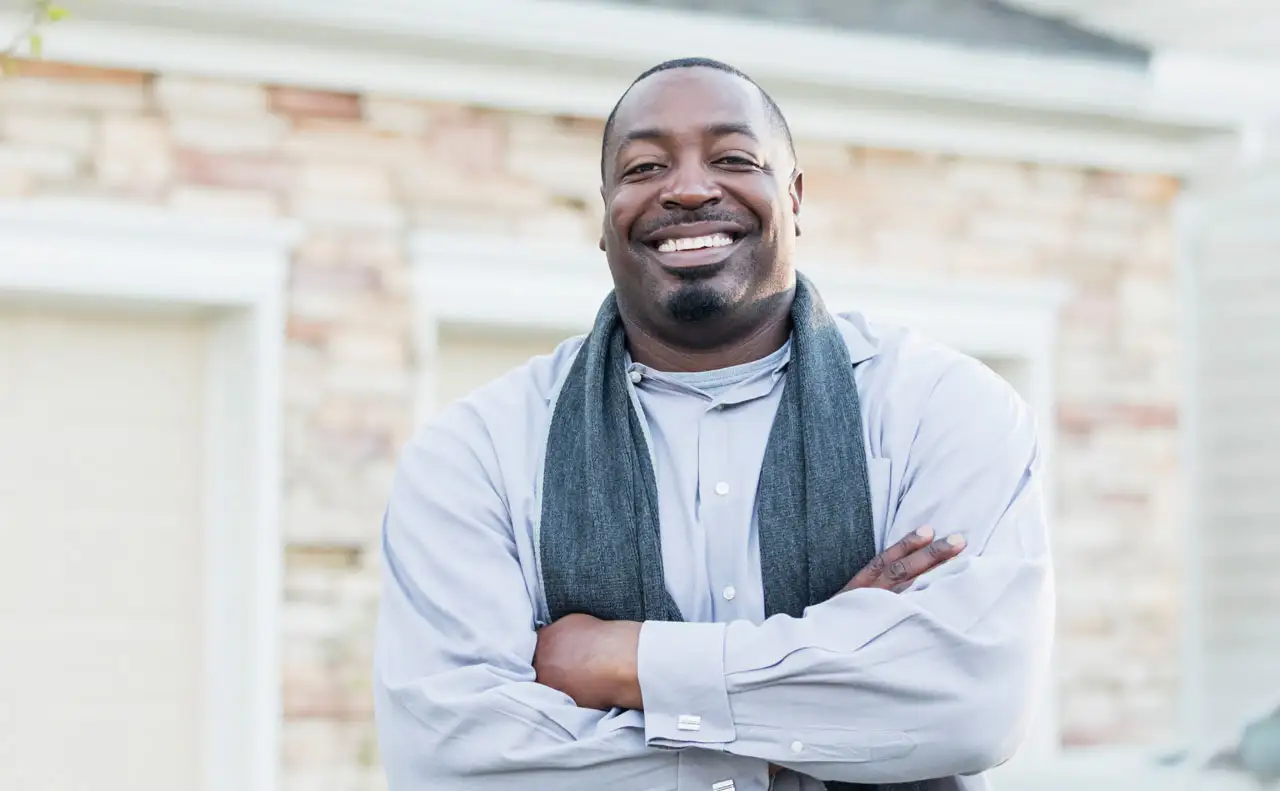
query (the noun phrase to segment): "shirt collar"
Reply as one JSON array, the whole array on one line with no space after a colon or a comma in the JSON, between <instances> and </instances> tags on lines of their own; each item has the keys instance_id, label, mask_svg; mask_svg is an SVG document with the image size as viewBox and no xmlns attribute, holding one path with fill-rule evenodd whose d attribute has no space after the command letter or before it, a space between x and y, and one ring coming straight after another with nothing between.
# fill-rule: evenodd
<instances>
[{"instance_id":1,"label":"shirt collar","mask_svg":"<svg viewBox=\"0 0 1280 791\"><path fill-rule=\"evenodd\" d=\"M659 371L632 361L628 355L628 372L633 374L632 382L635 387L640 387L642 380L648 388L705 397L711 406L723 406L747 402L767 395L780 379L791 358L791 344L789 340L784 346L762 359L718 371L691 375L695 381L690 381L690 376ZM707 381L708 376L711 382L721 377L721 387L713 387L711 391L701 389L697 380Z\"/></svg>"},{"instance_id":2,"label":"shirt collar","mask_svg":"<svg viewBox=\"0 0 1280 791\"><path fill-rule=\"evenodd\" d=\"M873 358L879 353L880 339L862 314L854 312L835 314L833 318L849 352L851 363L855 365ZM566 360L546 398L547 404L555 403L578 354L582 352L585 346L586 334L574 339L578 347Z\"/></svg>"},{"instance_id":3,"label":"shirt collar","mask_svg":"<svg viewBox=\"0 0 1280 791\"><path fill-rule=\"evenodd\" d=\"M876 356L880 349L880 338L870 326L864 315L854 312L833 315L835 322L846 344L852 364L857 364L868 360Z\"/></svg>"}]
</instances>

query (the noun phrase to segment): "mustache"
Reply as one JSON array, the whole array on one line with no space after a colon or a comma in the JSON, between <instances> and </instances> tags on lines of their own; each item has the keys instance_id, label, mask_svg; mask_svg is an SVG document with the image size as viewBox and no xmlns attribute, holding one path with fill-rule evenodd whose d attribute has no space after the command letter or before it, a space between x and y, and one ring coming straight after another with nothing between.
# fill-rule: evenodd
<instances>
[{"instance_id":1,"label":"mustache","mask_svg":"<svg viewBox=\"0 0 1280 791\"><path fill-rule=\"evenodd\" d=\"M723 222L736 224L749 232L755 230L755 223L749 215L732 211L721 207L712 207L699 209L670 211L660 216L646 220L633 226L632 233L633 238L645 238L669 227L700 222Z\"/></svg>"}]
</instances>

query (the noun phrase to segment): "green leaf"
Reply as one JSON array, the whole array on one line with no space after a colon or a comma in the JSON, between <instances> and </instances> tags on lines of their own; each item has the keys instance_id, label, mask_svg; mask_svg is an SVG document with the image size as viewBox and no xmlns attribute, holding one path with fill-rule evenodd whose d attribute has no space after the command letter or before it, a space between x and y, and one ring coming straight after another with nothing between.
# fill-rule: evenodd
<instances>
[{"instance_id":1,"label":"green leaf","mask_svg":"<svg viewBox=\"0 0 1280 791\"><path fill-rule=\"evenodd\" d=\"M43 51L43 37L37 33L32 33L28 39L28 44L30 53L33 58L41 58Z\"/></svg>"},{"instance_id":2,"label":"green leaf","mask_svg":"<svg viewBox=\"0 0 1280 791\"><path fill-rule=\"evenodd\" d=\"M51 22L57 22L65 19L68 15L67 9L61 6L49 6L46 12L47 19Z\"/></svg>"}]
</instances>

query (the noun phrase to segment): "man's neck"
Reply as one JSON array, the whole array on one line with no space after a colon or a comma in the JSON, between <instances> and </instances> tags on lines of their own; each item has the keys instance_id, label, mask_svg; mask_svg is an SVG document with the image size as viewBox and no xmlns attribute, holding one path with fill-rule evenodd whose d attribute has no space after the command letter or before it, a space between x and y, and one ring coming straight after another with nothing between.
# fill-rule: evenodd
<instances>
[{"instance_id":1,"label":"man's neck","mask_svg":"<svg viewBox=\"0 0 1280 791\"><path fill-rule=\"evenodd\" d=\"M724 332L725 342L703 347L696 347L672 342L624 320L630 354L635 362L663 372L697 372L723 369L756 361L765 357L781 348L789 338L791 329L790 300L786 300L784 304L773 310L760 321L753 322L750 328L744 331Z\"/></svg>"}]
</instances>

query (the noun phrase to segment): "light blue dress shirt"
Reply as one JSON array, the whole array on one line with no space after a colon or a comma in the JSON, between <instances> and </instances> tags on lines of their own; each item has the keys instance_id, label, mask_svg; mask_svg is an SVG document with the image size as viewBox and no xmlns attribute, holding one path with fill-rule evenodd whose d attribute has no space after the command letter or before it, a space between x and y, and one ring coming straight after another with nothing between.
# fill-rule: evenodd
<instances>
[{"instance_id":1,"label":"light blue dress shirt","mask_svg":"<svg viewBox=\"0 0 1280 791\"><path fill-rule=\"evenodd\" d=\"M383 525L384 586L374 667L376 714L382 758L391 791L767 791L819 791L819 780L878 783L934 778L937 791L986 789L983 772L1008 759L1024 737L1046 681L1054 622L1052 569L1042 496L1041 464L1032 413L1006 382L975 360L902 329L873 326L857 313L836 317L854 362L863 416L877 542L882 548L923 525L968 539L964 554L918 580L909 591L854 590L807 609L802 618L765 618L754 501L764 450L785 379L789 347L757 363L708 374L669 374L630 364L631 388L644 417L658 485L662 546L667 585L687 622L643 625L637 665L646 711L578 709L568 697L534 681L535 627L546 620L537 549L541 471L555 397L583 339L571 339L455 403L419 431L403 452ZM770 762L790 770L768 778Z\"/></svg>"}]
</instances>

